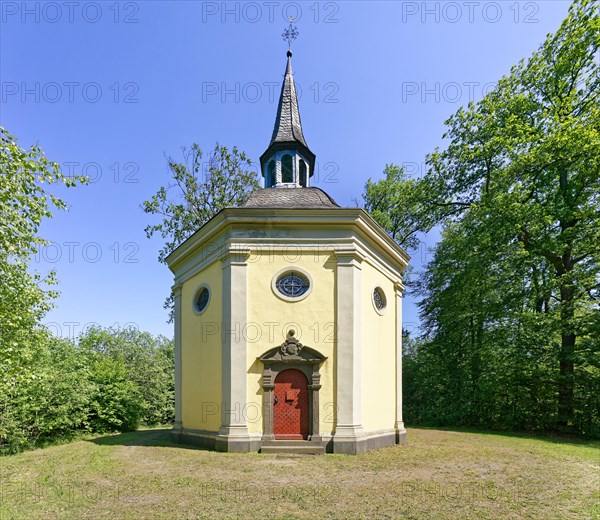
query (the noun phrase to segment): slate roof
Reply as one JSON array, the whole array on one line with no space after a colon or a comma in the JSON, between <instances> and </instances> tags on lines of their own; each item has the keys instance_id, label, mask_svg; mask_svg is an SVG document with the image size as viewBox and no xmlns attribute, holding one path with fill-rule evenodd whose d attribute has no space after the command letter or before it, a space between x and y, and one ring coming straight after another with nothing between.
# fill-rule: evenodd
<instances>
[{"instance_id":1,"label":"slate roof","mask_svg":"<svg viewBox=\"0 0 600 520\"><path fill-rule=\"evenodd\" d=\"M338 208L340 207L329 195L319 188L309 187L296 188L266 188L255 190L251 195L247 202L241 207L246 208L276 208L281 209L285 208L292 209L302 208L315 209Z\"/></svg>"},{"instance_id":2,"label":"slate roof","mask_svg":"<svg viewBox=\"0 0 600 520\"><path fill-rule=\"evenodd\" d=\"M297 97L291 62L291 52L287 53L287 65L282 86L275 123L270 145L277 142L289 142L296 141L308 147L305 141L302 130Z\"/></svg>"}]
</instances>

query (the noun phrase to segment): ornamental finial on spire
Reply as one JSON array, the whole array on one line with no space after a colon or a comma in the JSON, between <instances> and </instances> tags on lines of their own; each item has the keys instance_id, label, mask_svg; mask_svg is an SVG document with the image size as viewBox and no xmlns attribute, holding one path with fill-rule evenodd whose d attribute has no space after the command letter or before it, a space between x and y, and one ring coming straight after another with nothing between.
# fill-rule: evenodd
<instances>
[{"instance_id":1,"label":"ornamental finial on spire","mask_svg":"<svg viewBox=\"0 0 600 520\"><path fill-rule=\"evenodd\" d=\"M308 187L315 168L315 154L308 148L303 134L291 61L291 44L297 37L299 33L294 24L294 18L290 18L288 27L283 30L282 37L288 42L287 61L271 141L267 149L261 156L260 160L262 173L265 179L265 188L275 188Z\"/></svg>"},{"instance_id":2,"label":"ornamental finial on spire","mask_svg":"<svg viewBox=\"0 0 600 520\"><path fill-rule=\"evenodd\" d=\"M291 47L292 41L298 37L299 33L294 23L294 17L289 17L289 25L282 34L283 39L288 41L288 56L291 56Z\"/></svg>"}]
</instances>

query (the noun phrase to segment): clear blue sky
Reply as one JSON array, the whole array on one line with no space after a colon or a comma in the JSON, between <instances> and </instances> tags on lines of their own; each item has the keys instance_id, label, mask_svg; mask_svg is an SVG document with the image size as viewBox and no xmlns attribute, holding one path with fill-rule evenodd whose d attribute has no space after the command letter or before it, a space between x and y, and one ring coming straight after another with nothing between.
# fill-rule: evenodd
<instances>
[{"instance_id":1,"label":"clear blue sky","mask_svg":"<svg viewBox=\"0 0 600 520\"><path fill-rule=\"evenodd\" d=\"M288 16L297 16L300 35L294 46L294 73L301 92L300 105L304 134L319 163L316 186L323 188L342 205L352 205L368 177L380 178L386 163L403 163L417 175L426 154L442 143L445 119L467 101L480 99L486 89L520 59L529 56L566 15L568 1L506 2L194 2L109 2L0 2L0 122L26 146L38 141L48 157L62 164L64 170L91 175L93 184L63 193L71 208L43 225L42 233L56 244L40 253L33 266L42 272L57 268L61 295L46 321L56 333L68 336L90 323L121 326L131 322L143 330L173 336L162 305L171 285L171 272L156 260L161 241L145 238L144 227L150 222L139 206L168 180L164 154L181 159L181 148L196 142L209 151L216 144L237 145L257 161L270 139L287 46L281 37ZM410 251L417 270L437 237L429 236L418 251ZM413 299L408 296L404 319L411 329L419 321Z\"/></svg>"}]
</instances>

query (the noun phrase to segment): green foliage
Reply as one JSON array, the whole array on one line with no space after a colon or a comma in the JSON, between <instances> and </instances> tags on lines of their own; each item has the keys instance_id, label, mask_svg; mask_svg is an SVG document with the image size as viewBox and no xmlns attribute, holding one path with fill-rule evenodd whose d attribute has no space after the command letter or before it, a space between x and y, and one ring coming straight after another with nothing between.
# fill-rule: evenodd
<instances>
[{"instance_id":1,"label":"green foliage","mask_svg":"<svg viewBox=\"0 0 600 520\"><path fill-rule=\"evenodd\" d=\"M131 420L131 427L139 422L149 426L170 423L174 420L174 357L173 342L161 336L155 338L151 334L131 328L115 331L110 329L90 328L79 339L79 347L86 350L91 354L97 369L94 373L99 389L98 393L102 395L115 394L112 390L107 390L103 385L117 385L119 393L129 404L116 406L123 409L130 409L130 418L122 417L123 424ZM104 408L102 401L98 398L99 407Z\"/></svg>"},{"instance_id":2,"label":"green foliage","mask_svg":"<svg viewBox=\"0 0 600 520\"><path fill-rule=\"evenodd\" d=\"M67 208L65 202L44 188L44 184L62 184L68 187L72 187L86 179L82 177L67 177L61 174L58 163L49 161L37 145L26 150L19 147L16 140L4 127L0 127L0 166L2 174L0 178L0 213L3 225L0 234L0 251L5 262L8 256L14 261L27 262L29 254L34 253L37 245L46 243L37 233L42 220L52 216L51 206L63 210Z\"/></svg>"},{"instance_id":3,"label":"green foliage","mask_svg":"<svg viewBox=\"0 0 600 520\"><path fill-rule=\"evenodd\" d=\"M122 356L107 356L97 353L91 357L92 381L96 387L90 403L90 416L89 420L92 431L107 432L119 431L123 432L135 430L138 426L142 410L141 396L139 394L139 390L133 382L128 379L127 367Z\"/></svg>"},{"instance_id":4,"label":"green foliage","mask_svg":"<svg viewBox=\"0 0 600 520\"><path fill-rule=\"evenodd\" d=\"M174 355L172 341L131 329L116 331L98 328L89 330L74 344L54 338L40 325L41 319L51 307L51 298L57 294L42 287L55 282L55 272L45 277L28 271L30 256L44 241L37 233L42 220L52 216L50 208L66 209L65 203L43 188L44 184L63 184L70 187L86 179L62 177L58 165L47 160L38 146L28 151L19 148L12 136L0 127L0 164L3 173L0 177L0 280L0 369L3 375L0 385L0 452L8 453L82 431L130 431L140 424L154 425L172 422L174 418ZM186 156L187 164L179 164L169 159L169 168L182 197L181 201L168 201L165 187L143 205L146 212L164 216L162 223L146 228L149 237L158 232L168 240L160 255L161 262L177 244L184 240L222 208L241 204L258 182L244 153L217 145L210 158L205 179L200 181L202 152L196 144Z\"/></svg>"},{"instance_id":5,"label":"green foliage","mask_svg":"<svg viewBox=\"0 0 600 520\"><path fill-rule=\"evenodd\" d=\"M66 203L51 193L45 185L61 184L70 187L86 179L79 177L69 178L61 175L58 164L48 160L37 145L27 150L19 147L15 138L4 128L0 127L0 242L0 370L9 377L17 377L22 367L27 365L35 355L35 346L40 333L36 326L51 306L51 300L57 293L45 289L44 285L55 285L55 275L52 271L45 277L28 271L31 254L35 252L37 247L46 243L38 234L39 227L43 219L52 217L51 208L66 209Z\"/></svg>"},{"instance_id":6,"label":"green foliage","mask_svg":"<svg viewBox=\"0 0 600 520\"><path fill-rule=\"evenodd\" d=\"M365 207L370 213L389 233L398 244L407 249L415 249L418 244L417 231L428 230L435 224L435 214L428 205L424 204L423 198L426 193L423 189L423 185L418 180L407 177L401 167L391 164L386 166L384 172L385 178L377 182L368 179L364 192Z\"/></svg>"},{"instance_id":7,"label":"green foliage","mask_svg":"<svg viewBox=\"0 0 600 520\"><path fill-rule=\"evenodd\" d=\"M424 336L406 361L408 394L408 420L452 424L473 424L506 428L553 429L600 435L599 293L600 269L600 128L600 20L597 3L583 0L574 2L564 23L529 59L516 65L481 102L462 108L446 122L448 146L427 156L428 173L419 179L406 179L397 167L387 166L385 180L365 185L365 206L399 243L411 245L417 232L426 232L438 224L444 230L434 258L414 288L422 296L421 309L425 325Z\"/></svg>"},{"instance_id":8,"label":"green foliage","mask_svg":"<svg viewBox=\"0 0 600 520\"><path fill-rule=\"evenodd\" d=\"M256 173L251 169L252 163L245 153L234 146L230 153L228 148L217 143L206 165L202 161L203 154L199 145L194 143L189 151L184 149L184 163L178 163L169 157L167 161L170 175L174 183L168 186L162 186L150 200L144 201L142 206L145 213L162 216L162 221L157 224L148 225L145 229L148 239L157 233L166 241L159 253L159 261L165 263L168 255L222 209L241 205L246 201L252 191L260 186ZM173 321L173 295L169 294L164 303L164 308L169 310L169 322ZM175 198L169 198L169 191L176 190Z\"/></svg>"},{"instance_id":9,"label":"green foliage","mask_svg":"<svg viewBox=\"0 0 600 520\"><path fill-rule=\"evenodd\" d=\"M246 201L252 190L259 187L256 172L251 169L252 161L235 146L230 153L228 147L217 144L206 165L201 162L203 154L198 144L193 144L191 150L184 150L185 163L177 163L171 158L167 159L170 176L175 183L167 187L163 186L151 199L143 203L144 212L162 216L162 223L146 226L148 239L158 232L166 242L159 255L159 261L164 262L167 256L181 243L190 236L222 209L237 206ZM177 199L169 199L170 189L175 189Z\"/></svg>"},{"instance_id":10,"label":"green foliage","mask_svg":"<svg viewBox=\"0 0 600 520\"><path fill-rule=\"evenodd\" d=\"M70 427L68 423L78 424L81 420L80 410L82 405L80 395L70 389L77 389L76 371L71 371L71 356L66 345L50 336L39 324L42 318L51 307L51 300L57 293L47 288L56 282L54 272L44 276L29 270L30 256L45 240L37 234L42 221L52 216L52 209L66 210L65 202L50 192L52 185L74 186L85 181L82 177L66 177L61 174L57 163L49 161L38 146L33 146L28 150L19 147L15 138L4 128L0 127L0 374L0 447L2 451L19 449L32 441L61 434Z\"/></svg>"},{"instance_id":11,"label":"green foliage","mask_svg":"<svg viewBox=\"0 0 600 520\"><path fill-rule=\"evenodd\" d=\"M38 145L26 150L19 147L14 137L0 126L0 374L0 454L11 453L58 439L71 437L78 432L103 431L122 431L135 429L139 422L154 424L172 422L174 413L173 342L133 330L115 331L94 329L83 336L78 344L53 337L41 324L42 318L51 307L56 292L46 287L56 283L55 272L44 276L29 270L31 255L46 241L37 233L43 220L52 216L52 209L66 209L66 203L50 191L52 185L74 186L87 180L81 177L69 178L61 175L58 164L47 160Z\"/></svg>"},{"instance_id":12,"label":"green foliage","mask_svg":"<svg viewBox=\"0 0 600 520\"><path fill-rule=\"evenodd\" d=\"M88 372L85 362L71 343L53 337L49 334L40 331L37 337L37 345L33 356L28 364L15 368L2 380L0 398L0 452L14 452L32 445L41 444L54 438L71 436L73 432L87 427L88 408L92 387L88 380Z\"/></svg>"},{"instance_id":13,"label":"green foliage","mask_svg":"<svg viewBox=\"0 0 600 520\"><path fill-rule=\"evenodd\" d=\"M13 453L29 447L43 445L54 440L71 438L79 432L121 432L134 430L141 424L149 425L168 424L174 420L174 361L172 341L132 329L117 330L92 328L79 337L77 343L58 339L40 329L35 352L28 365L1 382L3 391L0 395L0 453Z\"/></svg>"}]
</instances>

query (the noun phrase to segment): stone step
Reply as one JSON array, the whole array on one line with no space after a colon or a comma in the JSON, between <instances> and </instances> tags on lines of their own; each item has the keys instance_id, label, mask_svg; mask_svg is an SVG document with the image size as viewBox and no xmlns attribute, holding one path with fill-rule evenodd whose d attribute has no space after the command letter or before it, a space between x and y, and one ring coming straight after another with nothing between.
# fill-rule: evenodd
<instances>
[{"instance_id":1,"label":"stone step","mask_svg":"<svg viewBox=\"0 0 600 520\"><path fill-rule=\"evenodd\" d=\"M284 442L276 444L264 445L261 448L261 453L266 454L283 454L312 455L321 455L325 454L325 446L317 445L309 442L302 445L298 445L288 444L288 442L295 442L293 441Z\"/></svg>"},{"instance_id":2,"label":"stone step","mask_svg":"<svg viewBox=\"0 0 600 520\"><path fill-rule=\"evenodd\" d=\"M262 440L262 446L315 446L315 445L319 446L320 444L307 440L283 440L280 439L276 440Z\"/></svg>"}]
</instances>

